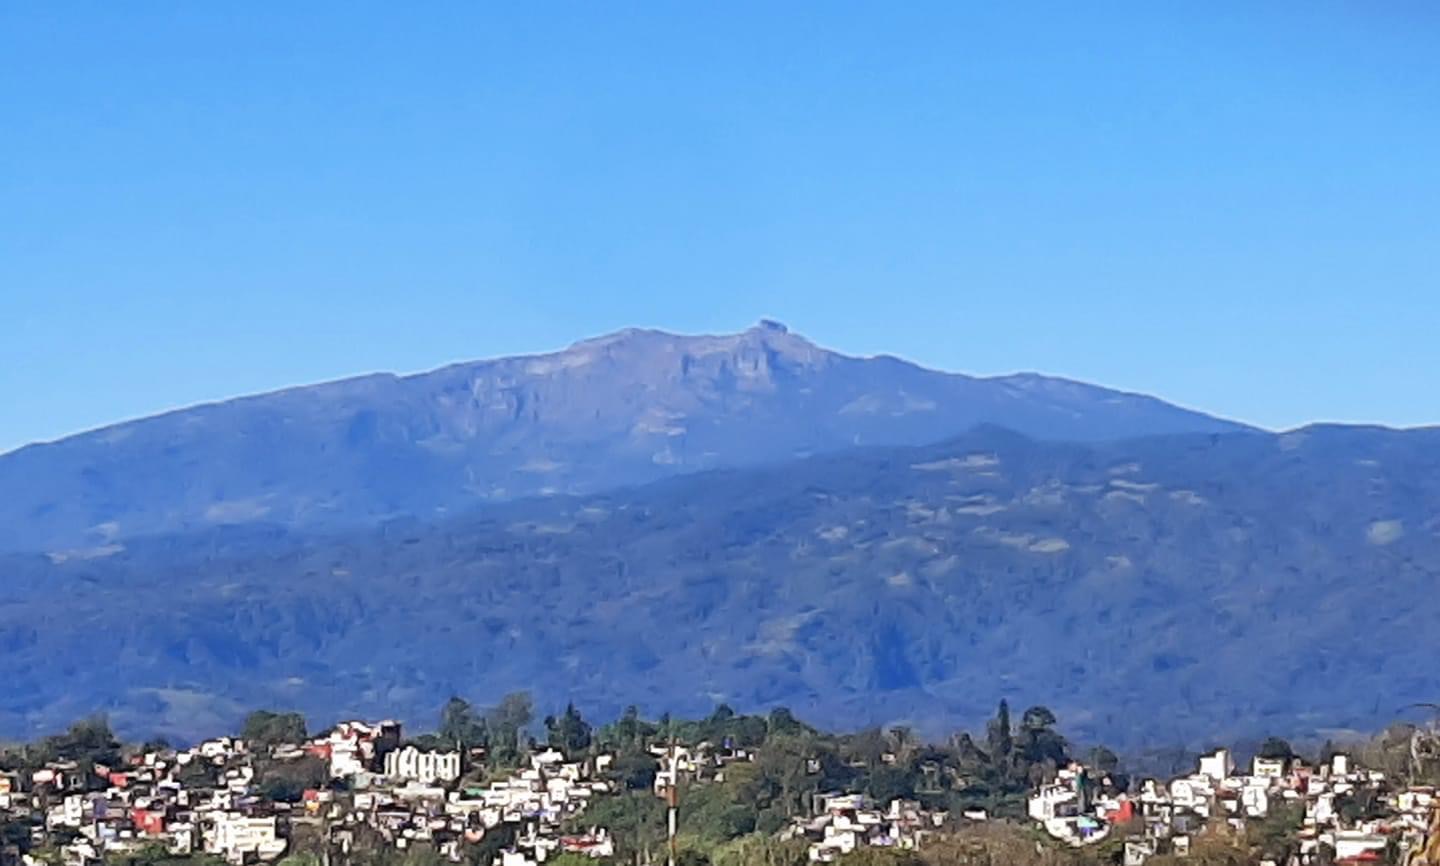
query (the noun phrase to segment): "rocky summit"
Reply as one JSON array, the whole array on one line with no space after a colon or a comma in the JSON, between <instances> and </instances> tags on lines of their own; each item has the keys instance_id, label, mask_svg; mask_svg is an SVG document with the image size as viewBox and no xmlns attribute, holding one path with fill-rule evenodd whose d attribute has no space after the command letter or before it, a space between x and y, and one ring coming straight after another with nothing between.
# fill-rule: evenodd
<instances>
[{"instance_id":1,"label":"rocky summit","mask_svg":"<svg viewBox=\"0 0 1440 866\"><path fill-rule=\"evenodd\" d=\"M1037 375L982 378L932 371L892 357L854 358L821 348L772 321L740 333L721 336L680 336L652 330L626 330L548 354L464 363L413 376L372 375L195 407L0 454L0 550L41 551L72 557L103 556L139 536L257 523L320 529L355 527L404 516L430 519L524 496L589 493L703 470L766 464L858 446L920 445L987 423L1048 440L1094 440L1182 432L1232 432L1246 428L1146 397Z\"/></svg>"}]
</instances>

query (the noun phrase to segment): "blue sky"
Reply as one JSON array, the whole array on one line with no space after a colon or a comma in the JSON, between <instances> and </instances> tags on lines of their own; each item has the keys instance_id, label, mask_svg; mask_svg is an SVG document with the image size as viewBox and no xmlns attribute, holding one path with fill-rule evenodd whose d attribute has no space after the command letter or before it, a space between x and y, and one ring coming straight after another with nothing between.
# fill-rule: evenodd
<instances>
[{"instance_id":1,"label":"blue sky","mask_svg":"<svg viewBox=\"0 0 1440 866\"><path fill-rule=\"evenodd\" d=\"M1151 393L1191 406L1277 428L1320 419L1440 423L1440 61L1440 7L1432 3L1148 3L956 4L7 3L0 10L0 450L197 401L375 370L417 371L454 360L548 349L627 325L728 332L772 316L823 344L852 353L891 352L934 367L980 373L1038 370Z\"/></svg>"}]
</instances>

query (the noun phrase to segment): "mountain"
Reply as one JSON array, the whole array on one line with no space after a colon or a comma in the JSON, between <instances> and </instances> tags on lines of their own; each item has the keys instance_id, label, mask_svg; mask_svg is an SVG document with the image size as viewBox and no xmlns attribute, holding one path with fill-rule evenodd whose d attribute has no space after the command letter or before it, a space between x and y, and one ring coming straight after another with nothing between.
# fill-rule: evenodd
<instances>
[{"instance_id":1,"label":"mountain","mask_svg":"<svg viewBox=\"0 0 1440 866\"><path fill-rule=\"evenodd\" d=\"M632 701L648 711L706 712L720 699L746 710L781 704L832 726L907 719L931 733L980 722L1003 695L1015 706L1048 703L1071 736L1131 748L1273 733L1294 736L1385 724L1407 703L1440 696L1440 431L1319 426L1289 433L1176 434L1091 443L1053 443L985 426L935 446L856 449L763 467L698 473L599 494L501 502L444 520L401 518L380 526L325 534L260 523L138 539L102 559L13 553L0 559L0 734L33 733L103 708L125 729L185 735L213 731L254 706L298 707L321 721L349 714L394 715L425 725L452 692L485 704L510 689L530 688L547 710L573 698L586 712L611 712Z\"/></svg>"},{"instance_id":2,"label":"mountain","mask_svg":"<svg viewBox=\"0 0 1440 866\"><path fill-rule=\"evenodd\" d=\"M0 454L0 550L42 550L70 556L104 556L137 536L264 521L314 529L360 526L407 514L429 519L487 503L540 494L583 494L707 469L760 465L862 445L916 445L937 441L981 423L997 424L1031 436L1059 440L1091 440L1181 432L1231 432L1246 428L1148 398L1036 375L981 378L931 371L891 357L852 358L819 348L775 323L765 322L738 335L689 337L631 329L550 354L460 364L413 376L373 375L191 408Z\"/></svg>"}]
</instances>

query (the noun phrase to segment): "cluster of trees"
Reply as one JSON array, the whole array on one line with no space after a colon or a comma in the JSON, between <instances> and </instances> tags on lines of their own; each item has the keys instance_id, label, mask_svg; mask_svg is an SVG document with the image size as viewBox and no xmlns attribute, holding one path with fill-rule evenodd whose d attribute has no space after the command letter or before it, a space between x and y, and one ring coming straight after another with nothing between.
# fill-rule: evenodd
<instances>
[{"instance_id":1,"label":"cluster of trees","mask_svg":"<svg viewBox=\"0 0 1440 866\"><path fill-rule=\"evenodd\" d=\"M111 729L107 719L102 714L76 722L63 733L49 736L32 743L14 745L0 750L0 769L13 770L34 769L55 761L76 761L85 771L97 764L113 765L121 759L123 746Z\"/></svg>"},{"instance_id":2,"label":"cluster of trees","mask_svg":"<svg viewBox=\"0 0 1440 866\"><path fill-rule=\"evenodd\" d=\"M534 719L534 703L528 692L506 694L493 708L479 711L467 701L457 696L450 699L441 710L438 728L433 735L416 738L417 744L423 747L456 748L466 751L483 749L492 766L508 766L519 762L531 741L528 730Z\"/></svg>"},{"instance_id":3,"label":"cluster of trees","mask_svg":"<svg viewBox=\"0 0 1440 866\"><path fill-rule=\"evenodd\" d=\"M302 743L308 739L307 722L301 714L294 712L274 712L266 710L260 710L250 714L242 726L240 737L248 742L266 746L288 743Z\"/></svg>"},{"instance_id":4,"label":"cluster of trees","mask_svg":"<svg viewBox=\"0 0 1440 866\"><path fill-rule=\"evenodd\" d=\"M649 791L658 766L650 748L673 741L690 744L706 741L719 748L746 749L754 755L754 761L728 765L722 779L682 789L679 833L690 863L732 864L804 862L804 846L786 845L772 838L794 818L810 815L817 793L862 792L881 804L896 798L916 799L927 808L953 811L978 807L1000 816L1021 817L1029 787L1071 761L1068 745L1055 728L1056 717L1045 707L1031 707L1012 725L1008 705L1002 702L982 744L963 733L944 743L926 743L903 725L843 734L825 733L800 721L782 707L763 715L741 715L722 704L708 718L644 720L633 706L617 720L596 730L593 747L615 753L614 774L625 793L595 803L580 822L606 825L616 832L618 858L623 862L644 863L663 849L666 822L663 803ZM1104 760L1100 772L1115 773L1119 761L1106 749L1091 754Z\"/></svg>"}]
</instances>

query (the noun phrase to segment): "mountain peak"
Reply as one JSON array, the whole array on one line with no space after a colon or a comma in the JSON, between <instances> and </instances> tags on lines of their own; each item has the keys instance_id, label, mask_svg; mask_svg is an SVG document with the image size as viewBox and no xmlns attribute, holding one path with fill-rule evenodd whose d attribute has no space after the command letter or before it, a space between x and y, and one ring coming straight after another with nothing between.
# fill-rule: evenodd
<instances>
[{"instance_id":1,"label":"mountain peak","mask_svg":"<svg viewBox=\"0 0 1440 866\"><path fill-rule=\"evenodd\" d=\"M626 356L677 355L692 358L702 358L720 355L740 355L760 350L788 362L811 366L835 354L790 331L783 323L763 318L758 323L743 331L726 334L681 334L655 329L632 327L576 342L560 354L576 359L592 360L601 354L614 358Z\"/></svg>"},{"instance_id":2,"label":"mountain peak","mask_svg":"<svg viewBox=\"0 0 1440 866\"><path fill-rule=\"evenodd\" d=\"M1093 440L1181 432L1230 432L1246 428L1156 401L1083 384L990 380L931 370L888 357L856 358L823 349L775 320L765 319L735 334L684 335L635 327L579 342L557 352L463 363L407 377L373 376L293 389L179 411L0 456L0 549L71 550L152 533L263 520L286 526L359 525L400 515L428 516L518 497L603 490L714 468L778 463L797 455L833 452L861 445L916 445L940 441L987 421L1039 439Z\"/></svg>"}]
</instances>

